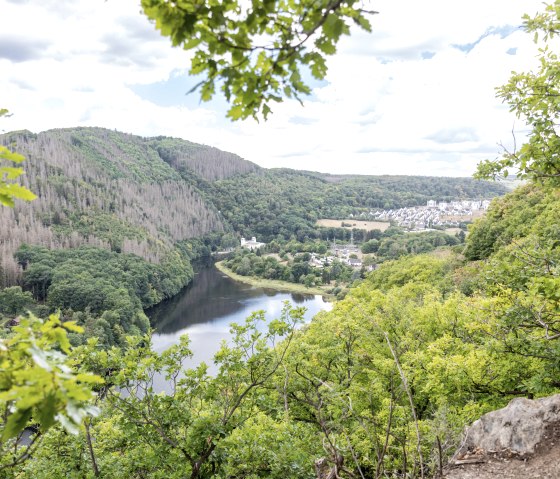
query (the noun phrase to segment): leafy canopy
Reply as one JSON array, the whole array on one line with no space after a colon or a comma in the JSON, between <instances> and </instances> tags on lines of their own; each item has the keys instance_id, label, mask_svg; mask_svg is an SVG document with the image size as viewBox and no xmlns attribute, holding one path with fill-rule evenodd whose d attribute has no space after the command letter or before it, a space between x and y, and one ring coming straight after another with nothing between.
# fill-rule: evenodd
<instances>
[{"instance_id":1,"label":"leafy canopy","mask_svg":"<svg viewBox=\"0 0 560 479\"><path fill-rule=\"evenodd\" d=\"M216 0L142 0L142 6L146 15L155 22L156 28L165 36L171 37L172 45L195 51L191 61L190 73L195 75L202 74L205 78L190 91L200 89L201 100L206 101L212 99L218 84L227 99L232 105L227 115L231 120L265 117L271 112L270 102L282 102L282 96L299 99L301 95L310 94L310 89L303 77L303 73L308 68L315 79L323 79L327 71L325 56L336 53L336 46L342 35L349 34L350 24L354 23L364 30L371 31L371 25L366 15L376 13L363 8L364 0L272 0L244 2L239 0L220 1Z\"/></svg>"},{"instance_id":2,"label":"leafy canopy","mask_svg":"<svg viewBox=\"0 0 560 479\"><path fill-rule=\"evenodd\" d=\"M11 336L0 341L0 470L13 467L25 461L37 447L46 431L58 423L68 432L77 434L84 417L97 415L98 411L90 402L94 395L92 391L93 386L102 383L102 378L86 372L78 373L74 371L73 362L70 358L71 348L67 332L79 332L83 330L73 322L61 321L59 315L51 315L45 322L30 314L27 318L20 318L19 324L13 327ZM20 443L24 429L32 424L35 428L27 443Z\"/></svg>"},{"instance_id":3,"label":"leafy canopy","mask_svg":"<svg viewBox=\"0 0 560 479\"><path fill-rule=\"evenodd\" d=\"M21 199L26 201L30 201L36 198L34 194L26 188L12 181L16 179L24 173L22 168L11 166L5 166L6 162L18 164L24 161L24 157L17 153L13 152L3 145L0 145L0 205L14 207L14 199ZM4 116L8 114L8 110L0 108L0 117Z\"/></svg>"},{"instance_id":4,"label":"leafy canopy","mask_svg":"<svg viewBox=\"0 0 560 479\"><path fill-rule=\"evenodd\" d=\"M523 118L531 130L528 141L517 150L505 152L501 158L493 161L487 160L479 164L476 177L486 179L494 179L501 175L507 176L510 168L517 169L519 178L537 180L557 185L560 183L560 159L559 155L560 137L557 130L560 113L558 106L560 97L560 64L553 41L560 31L560 0L556 0L533 18L524 15L524 27L527 32L534 33L534 41L539 47L539 55L540 65L536 71L524 73L513 73L508 83L497 89L498 97L510 106L510 111L515 112L518 118Z\"/></svg>"}]
</instances>

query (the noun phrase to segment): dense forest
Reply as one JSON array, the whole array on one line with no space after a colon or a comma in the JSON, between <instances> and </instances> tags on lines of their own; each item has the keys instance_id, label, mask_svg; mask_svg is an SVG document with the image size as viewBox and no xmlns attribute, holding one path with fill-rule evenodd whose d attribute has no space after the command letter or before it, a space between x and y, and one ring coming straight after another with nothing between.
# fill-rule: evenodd
<instances>
[{"instance_id":1,"label":"dense forest","mask_svg":"<svg viewBox=\"0 0 560 479\"><path fill-rule=\"evenodd\" d=\"M164 138L147 140L139 137L97 128L78 128L65 130L54 130L36 135L28 132L13 133L0 136L0 142L22 153L26 158L25 184L39 197L30 204L16 204L13 209L0 208L0 223L4 226L0 231L0 285L12 285L20 280L21 271L14 261L14 254L22 243L58 248L73 248L83 245L88 245L125 253L132 253L152 262L161 262L171 252L178 241L202 236L211 232L225 230L222 218L211 203L205 200L198 189L182 178L189 175L193 178L205 151L209 154L205 174L222 177L245 171L248 163L235 156L224 153L220 156L230 159L217 158L213 148L204 147L186 142L180 143L184 168L181 175L160 157L158 151L165 149L168 159L175 150L169 139Z\"/></svg>"},{"instance_id":2,"label":"dense forest","mask_svg":"<svg viewBox=\"0 0 560 479\"><path fill-rule=\"evenodd\" d=\"M390 260L369 275L329 312L319 314L309 325L293 329L301 320L301 310L289 308L263 331L261 313L256 313L242 325L232 326L233 342L222 347L215 357L218 372L210 377L205 365L184 372L181 361L190 355L188 339L160 355L150 349L150 336L128 338L125 347L99 348L100 340L93 338L70 353L86 384L99 382L95 410L85 409L87 395L72 403L72 418L44 432L31 460L6 468L22 477L190 477L313 478L334 471L341 477L431 477L459 443L463 425L517 396L542 396L560 388L558 336L558 262L560 258L557 220L560 210L558 190L529 184L493 203L488 215L476 223L467 238L466 257L448 250ZM30 319L18 331L34 330L47 350L59 344L45 324L41 332ZM172 391L161 395L153 385L154 376L167 376ZM47 325L59 331L74 325L61 325L54 316ZM89 415L84 428L68 433L82 417ZM4 448L3 465L15 458Z\"/></svg>"},{"instance_id":3,"label":"dense forest","mask_svg":"<svg viewBox=\"0 0 560 479\"><path fill-rule=\"evenodd\" d=\"M217 247L231 247L237 235L258 236L266 241L276 238L304 240L328 235L331 231L318 229L314 223L320 218L338 218L380 206L393 207L423 204L428 198L447 199L485 198L504 193L504 188L495 184L467 179L415 177L340 177L287 170L265 170L232 154L209 147L167 137L145 138L98 128L74 128L41 133L19 132L0 135L0 143L18 151L26 157L25 185L39 196L35 201L0 210L0 286L6 287L24 283L22 269L15 259L16 252L23 243L51 248L75 248L85 245L122 253L136 254L148 262L159 263L181 253L176 243L213 234L230 232L227 241Z\"/></svg>"},{"instance_id":4,"label":"dense forest","mask_svg":"<svg viewBox=\"0 0 560 479\"><path fill-rule=\"evenodd\" d=\"M235 230L247 237L256 236L266 242L278 237L289 239L294 235L299 242L309 238L317 238L321 235L314 224L321 218L340 219L377 209L388 209L424 205L431 199L442 201L491 198L505 193L505 187L498 183L482 182L467 178L448 178L400 176L336 176L282 169L259 171L214 182L212 192L216 206Z\"/></svg>"}]
</instances>

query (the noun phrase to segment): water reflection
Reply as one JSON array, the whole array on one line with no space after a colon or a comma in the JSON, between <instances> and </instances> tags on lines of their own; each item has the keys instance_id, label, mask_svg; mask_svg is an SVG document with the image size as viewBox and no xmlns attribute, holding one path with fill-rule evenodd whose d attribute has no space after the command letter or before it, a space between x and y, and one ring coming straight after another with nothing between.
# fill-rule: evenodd
<instances>
[{"instance_id":1,"label":"water reflection","mask_svg":"<svg viewBox=\"0 0 560 479\"><path fill-rule=\"evenodd\" d=\"M332 305L326 302L319 296L280 292L246 285L232 280L213 267L203 269L198 272L192 284L174 298L161 304L147 312L156 331L153 336L153 346L156 351L162 351L178 342L180 336L186 333L190 336L194 357L191 365L204 361L211 365L213 356L220 346L221 341L229 339L229 325L234 322L240 323L254 311L265 310L268 321L279 317L285 301L290 301L293 305L306 307L307 311L305 317L306 321L310 321L315 314L322 310L330 310Z\"/></svg>"},{"instance_id":2,"label":"water reflection","mask_svg":"<svg viewBox=\"0 0 560 479\"><path fill-rule=\"evenodd\" d=\"M251 289L251 286L236 283L213 268L204 268L197 273L189 286L173 298L151 309L147 313L153 326L159 334L171 334L199 323L205 323L216 318L234 314L244 307L238 300L238 291L243 290L247 297L258 296L260 292Z\"/></svg>"}]
</instances>

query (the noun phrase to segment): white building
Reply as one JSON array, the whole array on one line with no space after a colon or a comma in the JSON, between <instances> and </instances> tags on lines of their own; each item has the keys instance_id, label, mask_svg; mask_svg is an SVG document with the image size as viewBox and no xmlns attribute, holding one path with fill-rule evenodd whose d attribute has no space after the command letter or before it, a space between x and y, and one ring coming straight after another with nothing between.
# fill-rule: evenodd
<instances>
[{"instance_id":1,"label":"white building","mask_svg":"<svg viewBox=\"0 0 560 479\"><path fill-rule=\"evenodd\" d=\"M257 242L256 237L252 237L250 241L247 241L246 239L242 237L241 240L241 247L246 248L252 250L252 251L260 248L265 245L265 243Z\"/></svg>"}]
</instances>

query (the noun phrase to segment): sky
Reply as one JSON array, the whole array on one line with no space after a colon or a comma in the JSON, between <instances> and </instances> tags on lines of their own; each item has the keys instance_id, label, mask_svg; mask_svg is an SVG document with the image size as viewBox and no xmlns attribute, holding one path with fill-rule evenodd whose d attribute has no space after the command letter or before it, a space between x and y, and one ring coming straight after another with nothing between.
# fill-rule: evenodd
<instances>
[{"instance_id":1,"label":"sky","mask_svg":"<svg viewBox=\"0 0 560 479\"><path fill-rule=\"evenodd\" d=\"M337 54L329 58L327 79L312 84L313 91L302 106L292 99L274 106L268 121L232 122L224 117L228 106L222 98L201 104L196 94L186 94L198 80L188 75L190 53L171 46L141 12L138 0L0 0L0 107L8 108L13 116L0 119L0 132L25 129L37 132L61 127L98 126L144 136L167 135L213 146L237 154L264 167L284 167L342 174L385 174L451 176L471 176L480 160L498 158L503 147L511 148L514 134L518 144L528 130L495 95L495 87L506 83L512 71L525 71L535 66L537 52L531 36L520 30L522 14L542 10L542 0L372 0L367 6L380 12L372 18L373 33L355 30L341 41Z\"/></svg>"}]
</instances>

